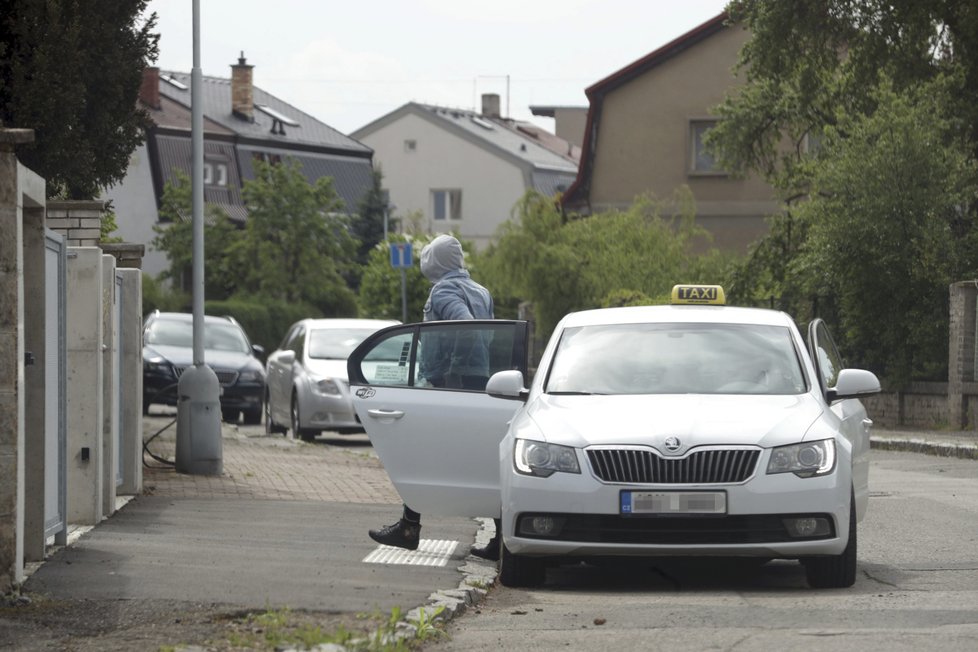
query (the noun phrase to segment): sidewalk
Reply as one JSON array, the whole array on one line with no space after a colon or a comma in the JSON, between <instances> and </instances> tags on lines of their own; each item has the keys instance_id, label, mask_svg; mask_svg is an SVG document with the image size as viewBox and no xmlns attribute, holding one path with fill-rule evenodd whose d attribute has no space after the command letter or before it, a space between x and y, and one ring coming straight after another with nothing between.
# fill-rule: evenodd
<instances>
[{"instance_id":1,"label":"sidewalk","mask_svg":"<svg viewBox=\"0 0 978 652\"><path fill-rule=\"evenodd\" d=\"M431 618L437 609L446 621L482 599L495 579L496 567L469 556L470 545L486 540L489 521L425 517L420 549L370 561L379 549L366 530L397 520L402 502L365 436L326 435L312 444L264 433L263 427L222 424L223 474L215 477L180 474L146 456L143 493L96 527L87 529L67 547L53 552L24 583L26 602L10 612L0 603L0 648L17 650L70 649L79 652L144 649L233 649L225 642L250 627L248 618L271 611L314 629L368 633L385 624L392 612L411 622ZM150 442L149 448L157 457L174 460L175 425ZM155 415L144 420L144 437L148 439L174 416Z\"/></svg>"}]
</instances>

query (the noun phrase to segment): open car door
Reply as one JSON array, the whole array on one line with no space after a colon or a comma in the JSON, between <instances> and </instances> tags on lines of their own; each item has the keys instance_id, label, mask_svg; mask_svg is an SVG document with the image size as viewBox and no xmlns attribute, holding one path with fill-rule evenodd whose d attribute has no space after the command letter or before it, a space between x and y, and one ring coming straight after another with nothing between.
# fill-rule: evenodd
<instances>
[{"instance_id":1,"label":"open car door","mask_svg":"<svg viewBox=\"0 0 978 652\"><path fill-rule=\"evenodd\" d=\"M492 517L501 515L499 445L516 410L523 404L491 397L484 392L487 378L497 371L517 369L526 375L528 330L526 321L488 320L465 320L398 325L384 329L367 338L348 358L348 375L354 408L374 448L406 506L421 513L448 516ZM433 375L433 366L446 373ZM473 359L485 361L483 365L473 364Z\"/></svg>"},{"instance_id":2,"label":"open car door","mask_svg":"<svg viewBox=\"0 0 978 652\"><path fill-rule=\"evenodd\" d=\"M853 484L859 518L863 517L868 499L868 484L871 422L861 401L851 398L831 400L831 391L835 389L845 364L823 320L817 317L808 325L808 347L823 394L829 404L829 409L841 420L840 431L852 443L852 468Z\"/></svg>"}]
</instances>

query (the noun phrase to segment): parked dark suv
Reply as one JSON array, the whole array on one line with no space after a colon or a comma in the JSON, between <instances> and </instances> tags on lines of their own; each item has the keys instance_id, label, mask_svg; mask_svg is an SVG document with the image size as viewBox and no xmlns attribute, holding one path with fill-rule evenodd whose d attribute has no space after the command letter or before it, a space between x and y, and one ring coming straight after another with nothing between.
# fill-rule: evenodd
<instances>
[{"instance_id":1,"label":"parked dark suv","mask_svg":"<svg viewBox=\"0 0 978 652\"><path fill-rule=\"evenodd\" d=\"M221 409L224 420L237 421L240 412L246 424L260 424L263 417L263 400L265 389L265 374L263 365L258 358L264 354L263 348L252 344L241 326L231 317L206 316L204 322L204 359L206 364L214 370L221 385ZM145 319L143 338L143 367L144 371L143 412L147 413L151 404L177 405L177 384L181 373L193 363L193 315L185 313L168 313L155 311Z\"/></svg>"}]
</instances>

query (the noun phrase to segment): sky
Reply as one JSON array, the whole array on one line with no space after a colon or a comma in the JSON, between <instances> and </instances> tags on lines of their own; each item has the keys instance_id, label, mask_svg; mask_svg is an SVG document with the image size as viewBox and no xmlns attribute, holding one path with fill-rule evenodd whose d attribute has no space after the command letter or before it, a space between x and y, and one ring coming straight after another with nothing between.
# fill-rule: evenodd
<instances>
[{"instance_id":1,"label":"sky","mask_svg":"<svg viewBox=\"0 0 978 652\"><path fill-rule=\"evenodd\" d=\"M586 88L722 12L727 0L447 0L200 0L200 65L203 75L229 78L231 66L242 53L253 67L254 84L347 135L411 101L479 111L482 93L499 93L502 113L516 119L529 120L553 131L553 120L532 116L530 106L587 106ZM191 72L193 64L192 2L188 0L150 0L148 11L157 13L160 51L156 64L163 70Z\"/></svg>"}]
</instances>

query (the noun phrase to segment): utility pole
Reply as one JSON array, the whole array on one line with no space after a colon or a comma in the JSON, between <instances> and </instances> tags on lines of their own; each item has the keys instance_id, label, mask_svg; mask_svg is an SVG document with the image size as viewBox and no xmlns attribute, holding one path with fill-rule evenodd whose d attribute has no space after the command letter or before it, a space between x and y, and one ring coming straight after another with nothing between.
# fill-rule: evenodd
<instances>
[{"instance_id":1,"label":"utility pole","mask_svg":"<svg viewBox=\"0 0 978 652\"><path fill-rule=\"evenodd\" d=\"M204 246L203 195L203 113L202 76L200 64L200 0L193 0L193 65L191 79L192 125L192 246L193 364L182 373L178 382L178 409L175 470L182 473L206 475L221 475L223 471L223 457L221 433L220 386L215 372L204 363Z\"/></svg>"}]
</instances>

